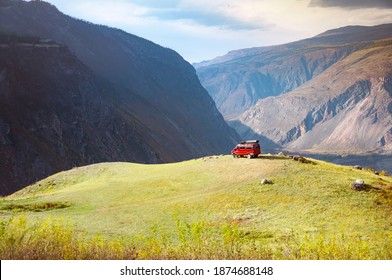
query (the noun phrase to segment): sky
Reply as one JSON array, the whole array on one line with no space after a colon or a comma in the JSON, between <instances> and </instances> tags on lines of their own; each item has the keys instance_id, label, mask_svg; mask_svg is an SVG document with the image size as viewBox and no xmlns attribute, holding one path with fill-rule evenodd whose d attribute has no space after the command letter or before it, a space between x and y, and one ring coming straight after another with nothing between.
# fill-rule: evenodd
<instances>
[{"instance_id":1,"label":"sky","mask_svg":"<svg viewBox=\"0 0 392 280\"><path fill-rule=\"evenodd\" d=\"M368 26L386 23L392 23L392 0L113 0L109 1L101 0L44 0L55 5L59 10L68 15L95 23L119 28L129 33L145 38L165 47L173 49L188 61L192 63L210 59L223 55L232 50L254 47L277 45L315 36L327 30L350 25L363 25Z\"/></svg>"}]
</instances>

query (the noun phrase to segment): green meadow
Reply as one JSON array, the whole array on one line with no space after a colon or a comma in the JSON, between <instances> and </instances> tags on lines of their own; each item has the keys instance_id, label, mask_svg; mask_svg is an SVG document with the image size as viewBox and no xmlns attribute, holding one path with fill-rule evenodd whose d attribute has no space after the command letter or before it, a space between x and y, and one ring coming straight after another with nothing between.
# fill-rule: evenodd
<instances>
[{"instance_id":1,"label":"green meadow","mask_svg":"<svg viewBox=\"0 0 392 280\"><path fill-rule=\"evenodd\" d=\"M256 159L235 159L229 156L214 156L177 163L150 165L127 163L101 163L61 172L36 183L0 200L0 259L392 259L392 178L383 172L377 175L371 170L360 170L315 160L303 163L284 157L263 155ZM350 189L350 183L362 178L368 186L362 192ZM271 184L260 184L263 178L270 180Z\"/></svg>"}]
</instances>

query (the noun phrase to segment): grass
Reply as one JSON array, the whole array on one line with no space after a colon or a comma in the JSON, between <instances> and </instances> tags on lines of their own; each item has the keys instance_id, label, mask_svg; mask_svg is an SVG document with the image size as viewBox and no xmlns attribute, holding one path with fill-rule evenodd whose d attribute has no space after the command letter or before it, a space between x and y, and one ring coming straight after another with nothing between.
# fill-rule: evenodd
<instances>
[{"instance_id":1,"label":"grass","mask_svg":"<svg viewBox=\"0 0 392 280\"><path fill-rule=\"evenodd\" d=\"M103 258L180 259L391 259L392 229L392 178L368 171L335 165L320 161L312 160L312 164L300 163L284 157L264 156L258 159L236 159L226 156L220 156L162 165L145 165L126 163L104 163L74 169L54 175L1 200L0 205L0 217L3 221L2 246L9 251L8 230L18 217L14 214L23 210L23 217L29 233L23 236L40 236L31 230L38 228L49 219L55 222L64 219L72 223L72 244L94 244L91 240L100 235L101 244L118 244L113 254L105 253L99 256ZM350 189L349 184L360 177L372 188L360 192ZM91 255L76 254L80 250L74 247L75 254L63 254L57 258L95 258ZM271 180L272 184L259 184L264 177Z\"/></svg>"}]
</instances>

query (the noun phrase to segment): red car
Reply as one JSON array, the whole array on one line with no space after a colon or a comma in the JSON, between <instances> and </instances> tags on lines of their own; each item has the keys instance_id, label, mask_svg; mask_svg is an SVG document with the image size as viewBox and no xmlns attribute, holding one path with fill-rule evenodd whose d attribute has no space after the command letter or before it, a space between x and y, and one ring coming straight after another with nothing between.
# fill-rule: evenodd
<instances>
[{"instance_id":1,"label":"red car","mask_svg":"<svg viewBox=\"0 0 392 280\"><path fill-rule=\"evenodd\" d=\"M258 140L251 140L247 141L244 141L237 145L231 152L234 158L243 157L251 158L255 157L256 159L261 152L260 145Z\"/></svg>"}]
</instances>

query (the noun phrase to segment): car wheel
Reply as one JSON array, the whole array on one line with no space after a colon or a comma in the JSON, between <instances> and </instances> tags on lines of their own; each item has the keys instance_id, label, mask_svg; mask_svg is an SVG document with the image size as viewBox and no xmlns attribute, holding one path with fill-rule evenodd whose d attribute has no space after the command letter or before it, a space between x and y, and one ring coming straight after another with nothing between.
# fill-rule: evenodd
<instances>
[{"instance_id":1,"label":"car wheel","mask_svg":"<svg viewBox=\"0 0 392 280\"><path fill-rule=\"evenodd\" d=\"M248 154L247 157L249 159L253 158L252 157L251 154Z\"/></svg>"},{"instance_id":2,"label":"car wheel","mask_svg":"<svg viewBox=\"0 0 392 280\"><path fill-rule=\"evenodd\" d=\"M235 158L237 158L239 157L235 154L233 154L234 159Z\"/></svg>"}]
</instances>

